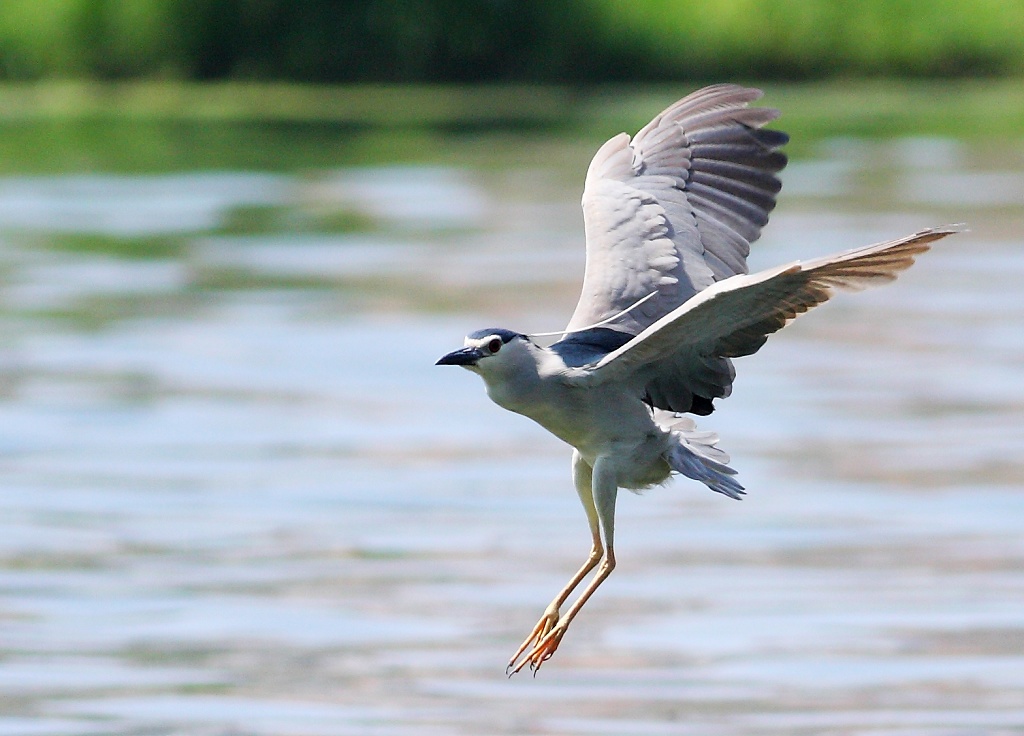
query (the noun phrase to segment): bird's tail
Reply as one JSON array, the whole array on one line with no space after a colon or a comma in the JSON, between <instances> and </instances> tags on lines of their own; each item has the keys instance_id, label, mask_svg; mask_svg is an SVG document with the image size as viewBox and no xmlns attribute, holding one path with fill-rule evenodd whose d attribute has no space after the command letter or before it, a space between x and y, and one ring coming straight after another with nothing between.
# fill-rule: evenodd
<instances>
[{"instance_id":1,"label":"bird's tail","mask_svg":"<svg viewBox=\"0 0 1024 736\"><path fill-rule=\"evenodd\" d=\"M712 490L738 500L744 493L743 486L734 478L736 471L728 466L729 456L717 446L719 439L716 433L708 431L698 431L694 420L683 415L655 409L654 416L655 421L672 435L676 441L666 455L666 459L673 470L705 484Z\"/></svg>"}]
</instances>

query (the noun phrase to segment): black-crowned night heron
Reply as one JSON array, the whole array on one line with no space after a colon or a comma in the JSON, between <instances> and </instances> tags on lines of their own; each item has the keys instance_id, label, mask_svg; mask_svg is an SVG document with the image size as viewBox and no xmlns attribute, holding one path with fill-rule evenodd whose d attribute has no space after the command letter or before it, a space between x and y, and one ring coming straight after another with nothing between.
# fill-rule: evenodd
<instances>
[{"instance_id":1,"label":"black-crowned night heron","mask_svg":"<svg viewBox=\"0 0 1024 736\"><path fill-rule=\"evenodd\" d=\"M737 500L743 492L714 433L700 432L685 413L707 415L713 411L712 399L728 397L735 374L731 359L756 353L770 335L807 310L829 299L835 287L855 290L892 280L933 242L958 230L954 227L928 229L903 238L747 275L746 257L775 204L786 157L779 150L789 136L762 127L778 117L778 110L747 107L761 92L732 85L715 85L695 92L667 108L631 139L623 132L602 145L589 166L582 200L586 235L586 268L580 300L560 340L546 348L522 333L496 328L471 332L462 348L443 356L437 364L462 366L482 376L490 399L502 407L531 418L573 447L572 477L589 522L593 545L587 560L555 598L508 663L511 675L528 665L535 671L555 652L574 617L614 568L614 514L618 488L638 490L665 482L674 471L702 482L713 490ZM574 590L597 567L595 576L563 615L559 611Z\"/></svg>"}]
</instances>

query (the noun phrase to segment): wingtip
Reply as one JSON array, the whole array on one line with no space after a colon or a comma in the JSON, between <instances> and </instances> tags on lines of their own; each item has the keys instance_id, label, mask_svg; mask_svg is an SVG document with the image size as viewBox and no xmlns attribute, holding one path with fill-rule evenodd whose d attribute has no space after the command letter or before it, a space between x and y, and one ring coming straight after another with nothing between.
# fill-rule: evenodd
<instances>
[{"instance_id":1,"label":"wingtip","mask_svg":"<svg viewBox=\"0 0 1024 736\"><path fill-rule=\"evenodd\" d=\"M937 227L927 228L918 232L906 239L907 244L916 244L924 247L925 251L933 243L952 235L964 233L970 231L964 223L956 223Z\"/></svg>"},{"instance_id":2,"label":"wingtip","mask_svg":"<svg viewBox=\"0 0 1024 736\"><path fill-rule=\"evenodd\" d=\"M943 237L948 235L962 233L971 231L965 223L955 223L926 229L921 231L919 235L934 234Z\"/></svg>"},{"instance_id":3,"label":"wingtip","mask_svg":"<svg viewBox=\"0 0 1024 736\"><path fill-rule=\"evenodd\" d=\"M868 247L868 249L879 248L887 250L891 248L898 248L902 249L917 248L920 253L929 249L931 244L948 236L970 231L963 222L949 225L925 228L902 238ZM851 253L861 249L854 249Z\"/></svg>"}]
</instances>

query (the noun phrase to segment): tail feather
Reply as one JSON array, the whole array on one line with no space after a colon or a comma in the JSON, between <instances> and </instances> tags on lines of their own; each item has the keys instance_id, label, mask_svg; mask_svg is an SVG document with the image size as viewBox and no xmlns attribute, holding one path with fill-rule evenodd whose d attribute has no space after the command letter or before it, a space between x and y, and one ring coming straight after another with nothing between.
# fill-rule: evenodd
<instances>
[{"instance_id":1,"label":"tail feather","mask_svg":"<svg viewBox=\"0 0 1024 736\"><path fill-rule=\"evenodd\" d=\"M677 441L668 452L666 458L673 470L705 484L712 490L738 500L745 494L743 486L734 478L736 471L728 466L729 455L716 446L719 440L716 433L708 431L697 431L695 422L688 417L655 409L655 421L669 432Z\"/></svg>"}]
</instances>

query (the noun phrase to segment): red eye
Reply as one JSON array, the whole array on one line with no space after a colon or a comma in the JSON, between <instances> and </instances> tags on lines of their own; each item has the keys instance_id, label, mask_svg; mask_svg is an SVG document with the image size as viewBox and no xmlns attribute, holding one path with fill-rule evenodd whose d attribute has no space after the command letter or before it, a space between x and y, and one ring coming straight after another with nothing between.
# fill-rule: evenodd
<instances>
[{"instance_id":1,"label":"red eye","mask_svg":"<svg viewBox=\"0 0 1024 736\"><path fill-rule=\"evenodd\" d=\"M491 354L495 354L499 351L502 346L502 341L498 338L492 338L489 342L487 347Z\"/></svg>"}]
</instances>

